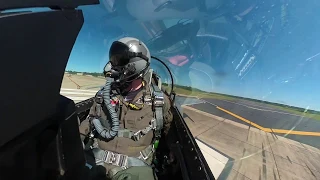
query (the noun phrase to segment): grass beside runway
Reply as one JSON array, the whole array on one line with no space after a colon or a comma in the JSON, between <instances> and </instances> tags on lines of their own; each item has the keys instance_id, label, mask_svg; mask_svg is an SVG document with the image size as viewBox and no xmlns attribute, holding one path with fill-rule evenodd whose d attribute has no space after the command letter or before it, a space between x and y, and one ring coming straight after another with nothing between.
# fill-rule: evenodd
<instances>
[{"instance_id":1,"label":"grass beside runway","mask_svg":"<svg viewBox=\"0 0 320 180\"><path fill-rule=\"evenodd\" d=\"M307 118L318 120L320 120L320 112L316 111L312 112L312 110L310 111L302 109L303 108L298 109L294 107L293 108L280 106L274 105L268 105L270 106L277 109L288 112L289 113L290 113L303 116Z\"/></svg>"},{"instance_id":2,"label":"grass beside runway","mask_svg":"<svg viewBox=\"0 0 320 180\"><path fill-rule=\"evenodd\" d=\"M211 93L199 90L195 88L187 87L185 86L175 85L174 90L176 94L185 96L189 96L201 98L212 98L224 100L227 100L234 101L238 99L235 97L230 96L216 93ZM164 84L163 86L165 89L166 90L170 90L171 87Z\"/></svg>"}]
</instances>

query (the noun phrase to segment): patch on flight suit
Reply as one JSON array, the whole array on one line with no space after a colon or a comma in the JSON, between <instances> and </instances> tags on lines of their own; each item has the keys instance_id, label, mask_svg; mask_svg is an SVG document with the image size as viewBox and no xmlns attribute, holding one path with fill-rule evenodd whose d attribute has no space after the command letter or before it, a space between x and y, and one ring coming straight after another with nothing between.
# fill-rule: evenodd
<instances>
[{"instance_id":1,"label":"patch on flight suit","mask_svg":"<svg viewBox=\"0 0 320 180\"><path fill-rule=\"evenodd\" d=\"M142 98L139 98L135 103L135 104L142 105L143 103Z\"/></svg>"},{"instance_id":2,"label":"patch on flight suit","mask_svg":"<svg viewBox=\"0 0 320 180\"><path fill-rule=\"evenodd\" d=\"M144 98L144 103L142 99L143 98L139 98L135 103L135 104L140 105L144 104L147 105L152 105L152 103L151 98Z\"/></svg>"},{"instance_id":3,"label":"patch on flight suit","mask_svg":"<svg viewBox=\"0 0 320 180\"><path fill-rule=\"evenodd\" d=\"M150 97L150 95L146 95L144 98L144 101L146 105L152 105L151 95Z\"/></svg>"},{"instance_id":4,"label":"patch on flight suit","mask_svg":"<svg viewBox=\"0 0 320 180\"><path fill-rule=\"evenodd\" d=\"M111 102L112 106L116 106L119 102L119 101L118 97L114 96L111 98Z\"/></svg>"}]
</instances>

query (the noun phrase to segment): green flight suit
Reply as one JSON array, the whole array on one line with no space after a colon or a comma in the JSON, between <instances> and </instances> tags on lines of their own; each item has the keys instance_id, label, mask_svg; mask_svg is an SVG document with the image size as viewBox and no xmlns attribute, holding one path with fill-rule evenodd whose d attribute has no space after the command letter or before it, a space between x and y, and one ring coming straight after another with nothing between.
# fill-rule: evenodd
<instances>
[{"instance_id":1,"label":"green flight suit","mask_svg":"<svg viewBox=\"0 0 320 180\"><path fill-rule=\"evenodd\" d=\"M123 101L121 97L119 97L120 101L119 102L121 106L119 110L120 129L127 129L135 132L144 128L148 126L150 122L153 117L153 112L150 103L143 103L142 99L145 91L141 90L135 97L132 101L132 103L143 107L139 110L133 110L128 107ZM121 154L124 154L130 157L138 157L140 152L151 144L153 143L153 131L151 130L138 141L133 140L125 137L117 137L107 142L97 138L99 149L106 150ZM134 180L151 179L149 178L155 179L152 168L148 166L144 166L140 167L130 167L117 173L112 179L122 180L123 179L130 179ZM164 93L164 98L163 115L164 119L163 124L163 131L165 135L168 132L173 118L171 111L170 112L171 103L168 97ZM89 133L89 120L86 120L81 123L80 128L80 133L85 135ZM101 113L101 119L110 119L108 116L107 109L103 108L103 113ZM116 168L118 167L109 164L103 163L108 173L112 169ZM95 114L95 103L91 109L89 114ZM151 164L153 155L152 155L146 160L148 164ZM101 122L106 128L111 126L106 122ZM81 138L83 141L84 137Z\"/></svg>"}]
</instances>

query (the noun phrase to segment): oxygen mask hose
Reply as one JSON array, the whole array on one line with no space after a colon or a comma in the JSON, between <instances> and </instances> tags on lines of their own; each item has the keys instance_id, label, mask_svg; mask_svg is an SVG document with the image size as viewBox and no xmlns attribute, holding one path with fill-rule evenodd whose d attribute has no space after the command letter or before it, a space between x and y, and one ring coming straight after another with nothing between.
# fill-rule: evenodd
<instances>
[{"instance_id":1,"label":"oxygen mask hose","mask_svg":"<svg viewBox=\"0 0 320 180\"><path fill-rule=\"evenodd\" d=\"M103 137L109 140L110 139L114 138L117 134L119 130L119 120L118 115L115 110L111 103L110 93L111 91L111 86L114 81L114 79L109 77L106 77L106 84L104 88L103 89L103 94L104 104L110 114L111 120L111 127L112 128L108 129L101 124L100 120L96 118L92 121L97 132Z\"/></svg>"}]
</instances>

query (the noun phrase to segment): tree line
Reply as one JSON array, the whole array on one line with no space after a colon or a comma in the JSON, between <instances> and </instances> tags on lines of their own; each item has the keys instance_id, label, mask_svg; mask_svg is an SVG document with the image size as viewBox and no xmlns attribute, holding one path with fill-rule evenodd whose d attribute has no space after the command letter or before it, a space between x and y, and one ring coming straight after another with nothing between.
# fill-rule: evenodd
<instances>
[{"instance_id":1,"label":"tree line","mask_svg":"<svg viewBox=\"0 0 320 180\"><path fill-rule=\"evenodd\" d=\"M190 86L186 86L175 84L174 83L174 88L178 88L190 91L194 91L193 92L195 91L203 93L206 93L206 91L201 90L197 88L194 88ZM166 83L161 83L165 86L170 86Z\"/></svg>"},{"instance_id":2,"label":"tree line","mask_svg":"<svg viewBox=\"0 0 320 180\"><path fill-rule=\"evenodd\" d=\"M81 72L68 70L66 71L64 71L70 74L74 74L81 73L84 75L90 75L96 77L103 76L103 73L93 72Z\"/></svg>"}]
</instances>

